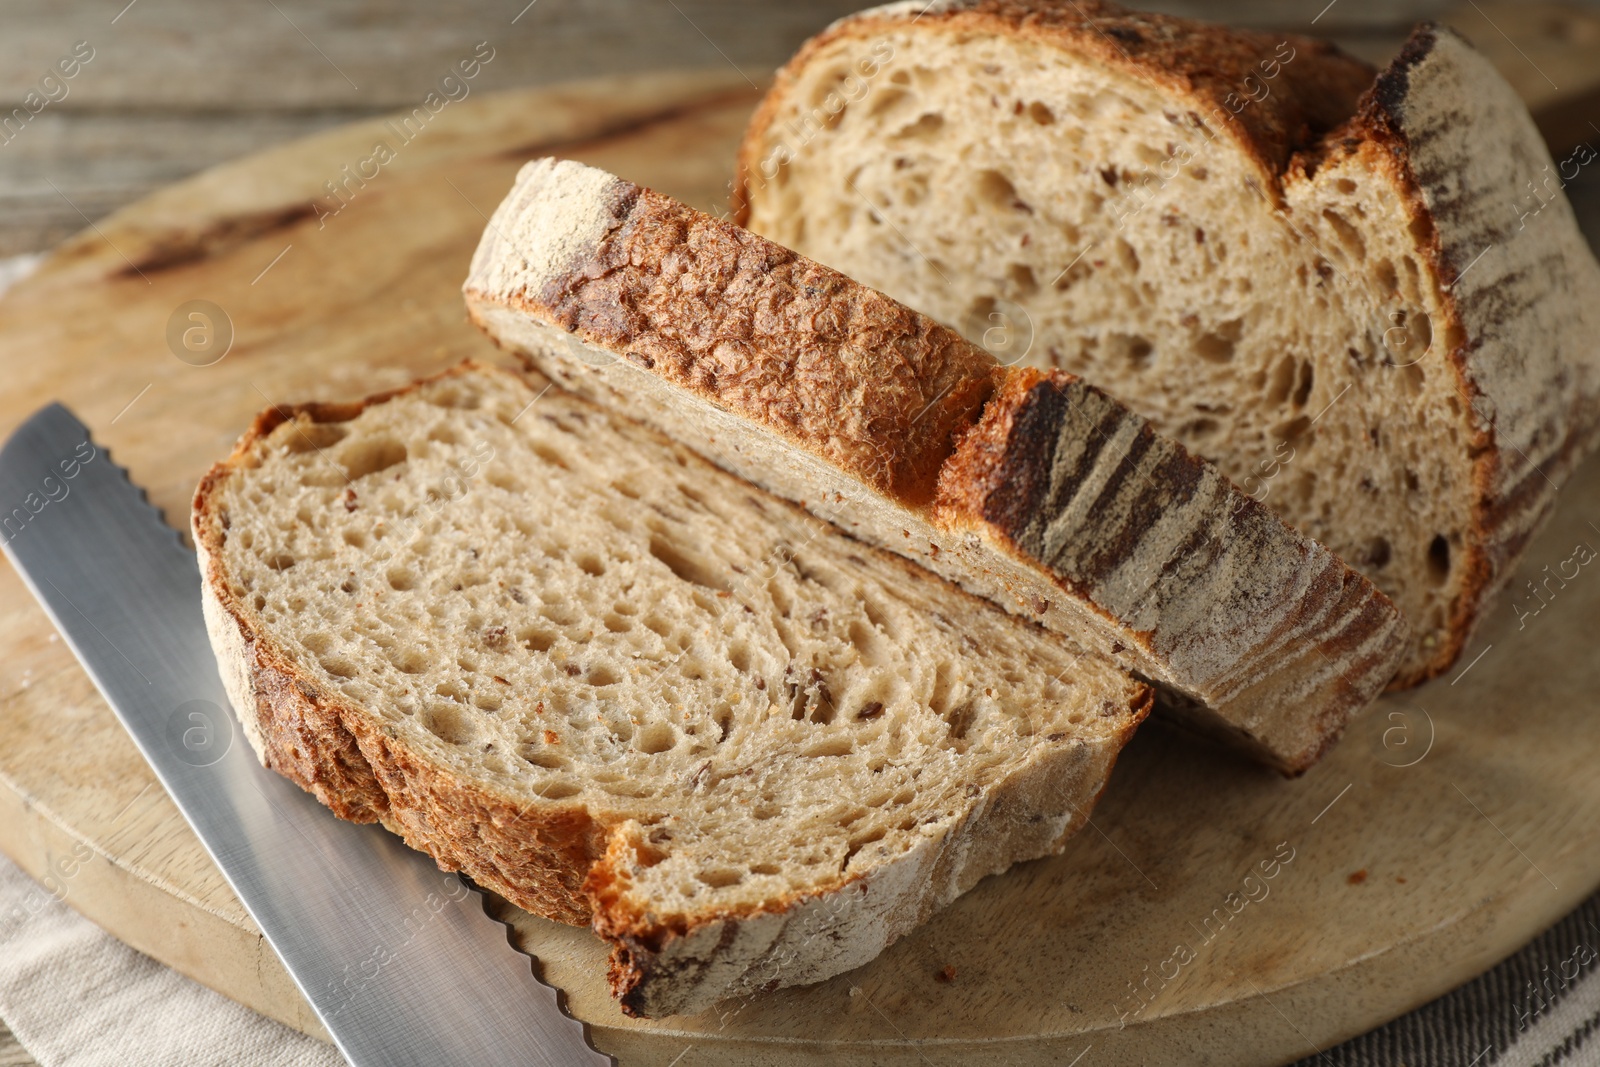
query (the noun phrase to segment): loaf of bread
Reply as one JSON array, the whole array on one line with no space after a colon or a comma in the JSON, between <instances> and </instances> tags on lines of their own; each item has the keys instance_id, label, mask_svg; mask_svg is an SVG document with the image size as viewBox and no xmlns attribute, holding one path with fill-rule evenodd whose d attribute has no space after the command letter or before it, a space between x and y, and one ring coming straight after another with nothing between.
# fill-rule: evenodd
<instances>
[{"instance_id":1,"label":"loaf of bread","mask_svg":"<svg viewBox=\"0 0 1600 1067\"><path fill-rule=\"evenodd\" d=\"M1366 580L1110 397L1068 374L1002 373L993 356L914 310L753 234L576 161L528 163L485 231L464 288L470 316L492 336L571 389L654 425L720 464L873 543L892 549L1160 685L1190 722L1243 743L1262 759L1292 774L1308 767L1338 735L1350 714L1383 690L1402 653L1404 624L1391 603Z\"/></svg>"},{"instance_id":2,"label":"loaf of bread","mask_svg":"<svg viewBox=\"0 0 1600 1067\"><path fill-rule=\"evenodd\" d=\"M1099 658L1073 655L1056 638L890 554L869 547L638 425L505 370L471 364L367 402L271 408L198 486L191 525L202 568L205 610L228 694L260 759L351 821L380 821L414 847L528 910L563 922L589 924L613 945L611 984L628 1014L655 1016L698 1011L726 996L821 979L861 964L984 876L1055 851L1087 818L1119 751L1149 707L1150 690Z\"/></svg>"},{"instance_id":3,"label":"loaf of bread","mask_svg":"<svg viewBox=\"0 0 1600 1067\"><path fill-rule=\"evenodd\" d=\"M1396 684L1415 683L1449 668L1542 519L1569 470L1594 443L1600 387L1600 274L1563 195L1550 157L1522 102L1494 68L1453 31L1423 25L1382 75L1325 43L1125 11L1097 0L977 0L889 5L844 19L808 43L782 71L746 133L735 197L744 224L996 347L1007 360L1079 373L1114 395L1367 575L1403 609L1413 634Z\"/></svg>"}]
</instances>

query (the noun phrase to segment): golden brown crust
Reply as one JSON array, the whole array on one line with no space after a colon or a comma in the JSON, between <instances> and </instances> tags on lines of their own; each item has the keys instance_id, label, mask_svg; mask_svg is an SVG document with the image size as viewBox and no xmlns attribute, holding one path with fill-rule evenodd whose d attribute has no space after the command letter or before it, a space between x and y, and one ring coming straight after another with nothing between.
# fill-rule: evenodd
<instances>
[{"instance_id":1,"label":"golden brown crust","mask_svg":"<svg viewBox=\"0 0 1600 1067\"><path fill-rule=\"evenodd\" d=\"M732 200L740 225L749 219L748 187L762 173L756 154L793 81L815 55L842 39L867 39L916 23L920 31L1013 34L1081 55L1156 82L1189 100L1198 117L1230 133L1270 180L1282 175L1296 151L1311 146L1354 113L1357 99L1372 83L1374 68L1320 39L1224 27L1156 13L1130 11L1100 0L973 0L954 4L895 5L846 17L808 41L782 69L749 125L740 150ZM1261 83L1265 62L1275 74L1271 94L1245 107L1240 102ZM1286 62L1280 44L1293 50Z\"/></svg>"},{"instance_id":2,"label":"golden brown crust","mask_svg":"<svg viewBox=\"0 0 1600 1067\"><path fill-rule=\"evenodd\" d=\"M912 505L929 501L950 440L979 410L990 388L990 357L954 332L835 272L727 222L703 214L650 190L619 182L608 206L614 220L605 240L584 250L564 271L522 300L522 310L551 318L556 324L727 410L749 417L848 469L885 494ZM769 353L767 358L749 359L750 351Z\"/></svg>"}]
</instances>

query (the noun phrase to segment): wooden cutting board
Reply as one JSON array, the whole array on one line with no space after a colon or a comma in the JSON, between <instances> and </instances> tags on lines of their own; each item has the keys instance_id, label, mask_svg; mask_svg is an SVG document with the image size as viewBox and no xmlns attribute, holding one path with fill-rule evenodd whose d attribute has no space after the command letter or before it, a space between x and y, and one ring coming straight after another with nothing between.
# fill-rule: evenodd
<instances>
[{"instance_id":1,"label":"wooden cutting board","mask_svg":"<svg viewBox=\"0 0 1600 1067\"><path fill-rule=\"evenodd\" d=\"M1600 610L1600 519L1600 465L1588 464L1574 478L1511 588L1547 573L1572 574L1541 602L1524 593L1503 600L1453 675L1370 709L1322 766L1291 783L1149 723L1126 753L1092 824L1062 854L989 879L870 965L815 986L780 991L698 1016L652 1022L624 1019L604 991L604 948L592 934L502 909L599 1045L629 1065L1079 1063L1164 1063L1271 1064L1307 1055L1437 996L1520 946L1600 885L1600 719L1593 622ZM52 399L69 403L175 525L184 526L193 485L261 407L281 401L355 398L494 349L465 323L458 290L479 233L523 160L550 152L585 160L713 211L724 205L733 147L758 93L738 76L694 72L482 97L449 106L409 143L382 121L344 128L209 171L112 216L60 247L40 272L0 301L0 434ZM136 751L8 566L0 591L0 846L55 894L132 945L242 1002L309 1033L321 1033L312 1014ZM222 310L232 345L218 363L176 358L167 338L193 300ZM327 181L345 182L342 206L327 197Z\"/></svg>"}]
</instances>

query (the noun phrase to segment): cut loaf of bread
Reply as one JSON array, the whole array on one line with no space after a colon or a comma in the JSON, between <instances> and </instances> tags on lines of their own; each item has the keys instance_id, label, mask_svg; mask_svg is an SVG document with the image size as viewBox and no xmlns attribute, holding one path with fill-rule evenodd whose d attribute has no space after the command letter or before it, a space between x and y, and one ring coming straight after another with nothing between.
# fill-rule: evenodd
<instances>
[{"instance_id":1,"label":"cut loaf of bread","mask_svg":"<svg viewBox=\"0 0 1600 1067\"><path fill-rule=\"evenodd\" d=\"M1551 505L1558 484L1593 442L1600 396L1600 273L1557 186L1577 169L1571 159L1557 171L1522 103L1497 71L1453 32L1424 25L1382 76L1321 41L1220 28L1097 2L895 3L844 19L808 43L781 73L746 134L735 198L743 223L967 333L1003 344L1008 359L1080 373L1118 397L1371 578L1403 609L1413 634L1397 684L1414 683L1449 668Z\"/></svg>"},{"instance_id":2,"label":"cut loaf of bread","mask_svg":"<svg viewBox=\"0 0 1600 1067\"><path fill-rule=\"evenodd\" d=\"M1101 659L1071 656L1054 637L890 554L867 547L645 428L494 367L472 364L366 402L271 408L199 485L192 514L208 622L228 693L258 756L348 820L381 822L415 847L534 913L592 927L614 946L610 979L625 1011L646 1017L698 1011L727 996L818 980L859 965L986 875L1061 849L1102 790L1117 754L1149 707L1151 691Z\"/></svg>"},{"instance_id":3,"label":"cut loaf of bread","mask_svg":"<svg viewBox=\"0 0 1600 1067\"><path fill-rule=\"evenodd\" d=\"M1402 646L1403 622L1386 598L1319 544L1297 532L1115 401L1069 375L1001 374L992 356L926 317L760 237L583 164L545 159L527 165L484 233L464 289L471 318L566 386L653 424L702 454L877 545L893 549L1163 686L1196 724L1243 742L1264 760L1292 773L1305 769L1391 677Z\"/></svg>"}]
</instances>

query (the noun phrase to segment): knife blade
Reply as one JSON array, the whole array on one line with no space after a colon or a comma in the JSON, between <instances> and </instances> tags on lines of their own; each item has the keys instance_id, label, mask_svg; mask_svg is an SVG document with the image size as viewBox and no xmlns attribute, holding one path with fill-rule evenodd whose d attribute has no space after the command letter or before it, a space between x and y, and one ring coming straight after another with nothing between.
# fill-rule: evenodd
<instances>
[{"instance_id":1,"label":"knife blade","mask_svg":"<svg viewBox=\"0 0 1600 1067\"><path fill-rule=\"evenodd\" d=\"M615 1064L587 1043L587 1027L563 1011L561 992L537 980L534 961L510 947L506 927L486 915L480 891L376 825L343 823L304 791L258 763L229 708L202 614L200 578L194 554L70 411L56 403L36 413L0 448L0 543L285 965L346 1058L357 1067Z\"/></svg>"}]
</instances>

